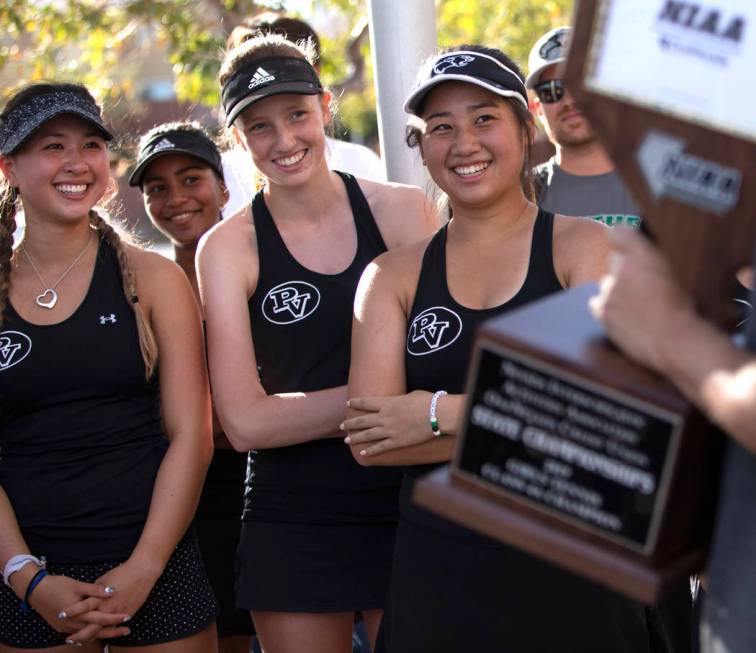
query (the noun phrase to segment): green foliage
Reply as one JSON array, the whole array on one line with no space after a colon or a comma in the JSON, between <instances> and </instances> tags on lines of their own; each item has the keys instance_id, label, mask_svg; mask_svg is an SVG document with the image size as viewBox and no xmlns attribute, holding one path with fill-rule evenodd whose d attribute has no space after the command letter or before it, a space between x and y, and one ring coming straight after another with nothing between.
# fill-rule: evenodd
<instances>
[{"instance_id":1,"label":"green foliage","mask_svg":"<svg viewBox=\"0 0 756 653\"><path fill-rule=\"evenodd\" d=\"M6 27L0 37L0 94L4 97L20 85L43 79L83 81L113 111L125 111L139 101L140 80L155 74L162 67L173 74L176 94L182 100L216 106L219 98L217 74L228 33L242 18L262 9L285 9L287 0L201 0L0 0L0 25ZM529 49L538 36L552 27L569 22L573 0L436 0L439 46L473 42L500 47L525 66ZM309 0L310 7L321 16L326 12L339 18L324 25L313 19L320 32L324 54L322 72L325 84L336 85L352 74L352 65L346 53L349 44L364 23L368 5L365 0ZM338 98L341 122L352 132L369 136L375 129L375 104L368 39L359 50L367 62L362 88ZM295 6L307 8L300 0Z\"/></svg>"}]
</instances>

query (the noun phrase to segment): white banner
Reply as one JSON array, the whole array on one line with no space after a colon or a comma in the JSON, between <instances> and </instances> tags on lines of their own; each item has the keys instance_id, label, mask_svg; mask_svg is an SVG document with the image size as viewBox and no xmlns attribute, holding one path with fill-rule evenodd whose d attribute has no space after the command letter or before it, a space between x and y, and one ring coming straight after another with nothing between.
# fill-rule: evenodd
<instances>
[{"instance_id":1,"label":"white banner","mask_svg":"<svg viewBox=\"0 0 756 653\"><path fill-rule=\"evenodd\" d=\"M602 0L589 51L590 63L585 83L590 90L751 140L756 142L756 0Z\"/></svg>"}]
</instances>

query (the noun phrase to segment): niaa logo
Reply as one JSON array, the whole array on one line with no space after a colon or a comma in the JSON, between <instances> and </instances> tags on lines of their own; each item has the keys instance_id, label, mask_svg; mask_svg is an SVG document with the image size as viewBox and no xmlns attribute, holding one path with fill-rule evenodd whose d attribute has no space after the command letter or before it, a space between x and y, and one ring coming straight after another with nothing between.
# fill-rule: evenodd
<instances>
[{"instance_id":1,"label":"niaa logo","mask_svg":"<svg viewBox=\"0 0 756 653\"><path fill-rule=\"evenodd\" d=\"M288 324L302 320L312 314L317 308L320 302L320 293L316 287L306 282L300 281L290 281L278 285L268 291L262 304L262 311L267 320L275 324Z\"/></svg>"},{"instance_id":2,"label":"niaa logo","mask_svg":"<svg viewBox=\"0 0 756 653\"><path fill-rule=\"evenodd\" d=\"M423 311L415 318L410 326L407 341L407 351L412 355L419 356L433 353L451 345L460 335L462 331L462 322L457 313L444 307L433 307Z\"/></svg>"},{"instance_id":3,"label":"niaa logo","mask_svg":"<svg viewBox=\"0 0 756 653\"><path fill-rule=\"evenodd\" d=\"M3 371L21 362L30 353L32 346L31 339L25 334L15 331L4 331L0 333L0 371Z\"/></svg>"}]
</instances>

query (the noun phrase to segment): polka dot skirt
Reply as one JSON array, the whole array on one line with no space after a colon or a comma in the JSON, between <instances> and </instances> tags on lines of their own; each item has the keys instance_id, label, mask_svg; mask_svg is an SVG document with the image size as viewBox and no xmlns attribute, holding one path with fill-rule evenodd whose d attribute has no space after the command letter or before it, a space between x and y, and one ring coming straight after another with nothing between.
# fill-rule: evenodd
<instances>
[{"instance_id":1,"label":"polka dot skirt","mask_svg":"<svg viewBox=\"0 0 756 653\"><path fill-rule=\"evenodd\" d=\"M203 567L196 542L193 536L186 536L178 545L161 576L144 604L128 624L131 632L128 636L107 640L119 646L144 646L183 639L203 630L216 619L217 605ZM65 643L65 637L56 631L33 610L25 613L21 610L21 603L11 589L1 583L0 588L0 642L9 646L21 648L37 648L57 646ZM93 582L119 563L105 563L94 565L59 565L48 563L48 573L64 575L86 582Z\"/></svg>"}]
</instances>

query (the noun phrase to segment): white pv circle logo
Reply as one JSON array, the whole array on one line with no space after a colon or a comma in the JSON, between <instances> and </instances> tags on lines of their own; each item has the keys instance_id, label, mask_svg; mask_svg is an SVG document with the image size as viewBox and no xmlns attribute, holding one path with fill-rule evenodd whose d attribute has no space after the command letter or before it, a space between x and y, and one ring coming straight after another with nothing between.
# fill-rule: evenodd
<instances>
[{"instance_id":1,"label":"white pv circle logo","mask_svg":"<svg viewBox=\"0 0 756 653\"><path fill-rule=\"evenodd\" d=\"M320 293L316 287L304 281L289 281L278 285L269 290L262 303L262 312L266 319L272 323L281 325L293 323L305 319L316 310L320 302Z\"/></svg>"},{"instance_id":2,"label":"white pv circle logo","mask_svg":"<svg viewBox=\"0 0 756 653\"><path fill-rule=\"evenodd\" d=\"M15 331L4 331L0 333L0 371L3 371L19 363L28 356L32 347L31 339L25 334Z\"/></svg>"},{"instance_id":3,"label":"white pv circle logo","mask_svg":"<svg viewBox=\"0 0 756 653\"><path fill-rule=\"evenodd\" d=\"M458 339L462 332L462 321L457 313L445 307L431 307L417 315L410 326L407 339L407 351L412 355L418 356L430 354L445 348Z\"/></svg>"}]
</instances>

